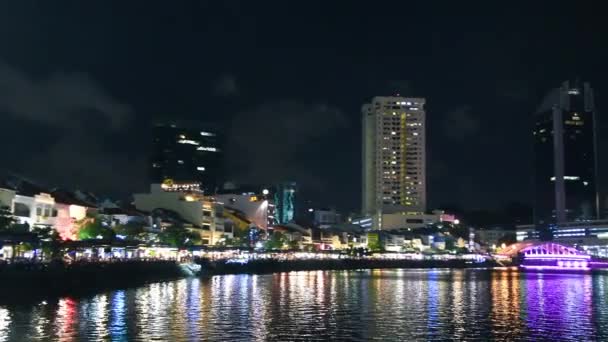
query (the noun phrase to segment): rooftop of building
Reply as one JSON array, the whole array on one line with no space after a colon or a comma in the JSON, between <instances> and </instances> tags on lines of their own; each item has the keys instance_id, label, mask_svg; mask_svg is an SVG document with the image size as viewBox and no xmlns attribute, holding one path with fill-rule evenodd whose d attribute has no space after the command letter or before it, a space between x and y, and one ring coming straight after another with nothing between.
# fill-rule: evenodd
<instances>
[{"instance_id":1,"label":"rooftop of building","mask_svg":"<svg viewBox=\"0 0 608 342\"><path fill-rule=\"evenodd\" d=\"M400 101L407 100L420 103L424 103L425 102L425 98L419 97L412 97L402 96L399 94L393 94L395 95L383 96L376 96L372 98L372 102L376 102L381 101L381 102L388 101Z\"/></svg>"},{"instance_id":2,"label":"rooftop of building","mask_svg":"<svg viewBox=\"0 0 608 342\"><path fill-rule=\"evenodd\" d=\"M50 194L54 199L56 203L71 205L75 205L90 208L96 208L97 204L78 198L76 194L65 190L58 189L50 192Z\"/></svg>"},{"instance_id":3,"label":"rooftop of building","mask_svg":"<svg viewBox=\"0 0 608 342\"><path fill-rule=\"evenodd\" d=\"M96 198L92 193L78 191L76 192L71 192L63 189L55 188L49 188L24 177L16 175L10 175L0 181L0 188L3 188L13 190L18 195L29 197L33 197L42 193L45 193L51 195L57 203L73 205L78 205L90 208L96 208L95 200L91 200Z\"/></svg>"},{"instance_id":4,"label":"rooftop of building","mask_svg":"<svg viewBox=\"0 0 608 342\"><path fill-rule=\"evenodd\" d=\"M222 187L222 188L218 190L217 194L236 194L240 195L245 194L260 194L265 189L271 190L271 188L267 186L256 184L240 184L233 182L226 182Z\"/></svg>"},{"instance_id":5,"label":"rooftop of building","mask_svg":"<svg viewBox=\"0 0 608 342\"><path fill-rule=\"evenodd\" d=\"M275 225L272 229L279 230L285 230L291 232L295 232L300 233L304 236L310 236L312 232L308 229L304 227L294 223L286 223L288 224Z\"/></svg>"},{"instance_id":6,"label":"rooftop of building","mask_svg":"<svg viewBox=\"0 0 608 342\"><path fill-rule=\"evenodd\" d=\"M27 180L17 177L9 177L0 181L0 187L3 188L15 191L19 195L30 197L32 197L41 193L50 193L50 190L31 181Z\"/></svg>"},{"instance_id":7,"label":"rooftop of building","mask_svg":"<svg viewBox=\"0 0 608 342\"><path fill-rule=\"evenodd\" d=\"M105 208L102 210L102 214L111 215L117 215L136 216L146 216L147 214L146 212L138 210L133 208L128 208L116 207L114 208Z\"/></svg>"},{"instance_id":8,"label":"rooftop of building","mask_svg":"<svg viewBox=\"0 0 608 342\"><path fill-rule=\"evenodd\" d=\"M158 118L153 121L153 127L163 127L184 129L188 130L192 130L205 129L213 131L213 133L217 133L222 131L222 126L216 122L202 121L180 119L164 118Z\"/></svg>"},{"instance_id":9,"label":"rooftop of building","mask_svg":"<svg viewBox=\"0 0 608 342\"><path fill-rule=\"evenodd\" d=\"M560 103L560 97L561 93L565 90L569 92L569 94L574 94L578 95L582 90L585 86L589 86L589 83L581 82L579 78L578 79L565 81L559 87L555 87L548 91L543 98L540 104L535 113L537 114L544 113L552 110L554 106ZM577 92L570 92L575 90Z\"/></svg>"}]
</instances>

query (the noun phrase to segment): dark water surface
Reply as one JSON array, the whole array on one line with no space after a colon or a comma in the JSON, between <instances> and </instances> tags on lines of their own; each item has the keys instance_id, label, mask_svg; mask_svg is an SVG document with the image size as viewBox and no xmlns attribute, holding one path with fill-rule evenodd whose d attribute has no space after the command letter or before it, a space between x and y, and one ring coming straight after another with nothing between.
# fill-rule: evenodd
<instances>
[{"instance_id":1,"label":"dark water surface","mask_svg":"<svg viewBox=\"0 0 608 342\"><path fill-rule=\"evenodd\" d=\"M367 340L530 340L570 340L575 341L608 340L608 275L572 274L563 275L541 274L524 274L508 270L371 270L367 271L332 271L298 272L263 275L229 275L155 283L137 288L106 292L89 297L49 299L41 303L16 306L0 306L0 341L60 340L65 341L131 341L218 341Z\"/></svg>"}]
</instances>

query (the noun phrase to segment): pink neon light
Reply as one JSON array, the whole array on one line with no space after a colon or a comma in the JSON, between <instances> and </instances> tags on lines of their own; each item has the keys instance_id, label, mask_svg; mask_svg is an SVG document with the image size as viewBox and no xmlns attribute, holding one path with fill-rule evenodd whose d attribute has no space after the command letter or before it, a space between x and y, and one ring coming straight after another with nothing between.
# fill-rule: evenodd
<instances>
[{"instance_id":1,"label":"pink neon light","mask_svg":"<svg viewBox=\"0 0 608 342\"><path fill-rule=\"evenodd\" d=\"M587 260L590 259L590 255L565 255L551 254L537 255L529 254L525 254L525 258L528 259L538 259L555 260L576 259L583 259Z\"/></svg>"},{"instance_id":2,"label":"pink neon light","mask_svg":"<svg viewBox=\"0 0 608 342\"><path fill-rule=\"evenodd\" d=\"M521 267L522 267L530 269L536 269L540 270L547 269L568 270L590 270L590 268L585 266L586 267L570 267L556 266L552 266L546 265L548 266L530 265L521 265Z\"/></svg>"}]
</instances>

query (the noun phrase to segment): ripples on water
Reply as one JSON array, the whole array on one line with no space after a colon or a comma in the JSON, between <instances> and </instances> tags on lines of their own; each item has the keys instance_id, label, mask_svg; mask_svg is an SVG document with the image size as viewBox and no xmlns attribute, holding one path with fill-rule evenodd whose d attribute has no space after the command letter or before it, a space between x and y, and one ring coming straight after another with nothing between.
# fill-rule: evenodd
<instances>
[{"instance_id":1,"label":"ripples on water","mask_svg":"<svg viewBox=\"0 0 608 342\"><path fill-rule=\"evenodd\" d=\"M579 341L608 339L608 310L607 295L608 275L571 274L567 275L521 274L514 271L462 270L372 270L368 271L328 271L283 273L268 275L228 275L150 284L139 288L113 291L85 298L60 298L33 305L0 307L0 341L58 340L169 341L215 341L372 340L531 340L566 340Z\"/></svg>"}]
</instances>

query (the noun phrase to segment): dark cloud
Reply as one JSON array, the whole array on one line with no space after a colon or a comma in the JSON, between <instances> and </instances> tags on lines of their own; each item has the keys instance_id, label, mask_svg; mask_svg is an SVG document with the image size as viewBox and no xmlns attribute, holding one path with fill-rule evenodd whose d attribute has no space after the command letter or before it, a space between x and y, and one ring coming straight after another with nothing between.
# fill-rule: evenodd
<instances>
[{"instance_id":1,"label":"dark cloud","mask_svg":"<svg viewBox=\"0 0 608 342\"><path fill-rule=\"evenodd\" d=\"M308 186L320 187L327 184L322 181L324 173L330 172L323 167L317 171L319 165L323 165L325 159L334 158L336 151L327 141L333 137L330 133L346 125L346 118L340 110L323 104L307 104L290 101L278 101L264 104L254 109L237 114L232 121L227 149L227 157L232 176L238 180L248 182L274 182L278 180L289 180L304 181Z\"/></svg>"},{"instance_id":2,"label":"dark cloud","mask_svg":"<svg viewBox=\"0 0 608 342\"><path fill-rule=\"evenodd\" d=\"M35 78L28 75L24 72L0 61L0 110L16 118L44 123L52 125L70 126L76 121L86 120L86 115L96 113L104 117L114 129L125 124L132 114L130 107L119 102L112 98L85 73L72 73L56 72L47 77Z\"/></svg>"},{"instance_id":3,"label":"dark cloud","mask_svg":"<svg viewBox=\"0 0 608 342\"><path fill-rule=\"evenodd\" d=\"M230 96L237 95L239 92L237 81L235 76L231 74L223 74L215 84L215 94L222 96Z\"/></svg>"},{"instance_id":4,"label":"dark cloud","mask_svg":"<svg viewBox=\"0 0 608 342\"><path fill-rule=\"evenodd\" d=\"M467 105L462 106L447 112L442 124L443 132L445 136L453 140L461 140L477 133L479 128L479 121L473 116L471 107Z\"/></svg>"},{"instance_id":5,"label":"dark cloud","mask_svg":"<svg viewBox=\"0 0 608 342\"><path fill-rule=\"evenodd\" d=\"M130 107L114 99L86 74L78 73L54 73L46 77L35 78L16 68L0 62L0 111L3 115L0 119L0 124L7 123L16 130L1 140L4 145L10 140L18 143L14 145L4 162L4 168L32 177L47 185L54 186L79 187L95 191L112 192L140 178L137 173L145 169L143 159L135 155L129 155L129 148L133 143L129 137L128 129L133 113Z\"/></svg>"},{"instance_id":6,"label":"dark cloud","mask_svg":"<svg viewBox=\"0 0 608 342\"><path fill-rule=\"evenodd\" d=\"M67 187L73 187L105 194L109 192L113 194L126 195L130 194L131 190L143 187L145 183L146 160L144 155L129 153L122 150L112 149L102 142L119 138L117 134L102 129L99 133L92 133L88 130L77 130L65 135L46 148L37 152L32 152L29 158L23 160L21 169L29 175L45 182L51 181L51 185L59 185ZM51 180L47 175L52 175Z\"/></svg>"},{"instance_id":7,"label":"dark cloud","mask_svg":"<svg viewBox=\"0 0 608 342\"><path fill-rule=\"evenodd\" d=\"M528 83L523 81L516 81L512 80L510 81L506 81L498 82L497 87L497 94L502 100L514 103L526 101L532 97L532 91Z\"/></svg>"}]
</instances>

